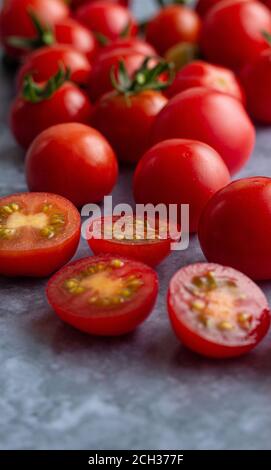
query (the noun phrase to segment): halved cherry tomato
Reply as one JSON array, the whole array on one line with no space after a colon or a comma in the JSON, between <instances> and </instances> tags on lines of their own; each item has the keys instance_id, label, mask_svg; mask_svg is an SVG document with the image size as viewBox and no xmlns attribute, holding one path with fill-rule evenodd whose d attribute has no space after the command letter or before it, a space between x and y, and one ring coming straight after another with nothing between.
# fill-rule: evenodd
<instances>
[{"instance_id":1,"label":"halved cherry tomato","mask_svg":"<svg viewBox=\"0 0 271 470\"><path fill-rule=\"evenodd\" d=\"M109 216L94 220L89 227L86 234L89 246L95 255L104 254L110 254L114 256L121 256L131 258L144 263L150 266L156 266L169 256L171 251L171 243L179 241L180 237L178 229L165 222L159 224L156 220L143 217L126 215L128 216L119 216L109 217Z\"/></svg>"},{"instance_id":2,"label":"halved cherry tomato","mask_svg":"<svg viewBox=\"0 0 271 470\"><path fill-rule=\"evenodd\" d=\"M75 15L76 19L89 28L92 32L105 38L105 39L114 40L124 36L128 37L137 35L138 27L136 21L131 12L126 8L116 3L108 1L103 1L99 1L87 3L77 10Z\"/></svg>"},{"instance_id":3,"label":"halved cherry tomato","mask_svg":"<svg viewBox=\"0 0 271 470\"><path fill-rule=\"evenodd\" d=\"M215 8L210 11L203 23L203 27L201 37L201 48L207 60L233 69L239 71L241 67L257 58L260 53L268 47L262 33L264 31L271 33L271 14L266 6L257 1L236 1L228 0L222 2Z\"/></svg>"},{"instance_id":4,"label":"halved cherry tomato","mask_svg":"<svg viewBox=\"0 0 271 470\"><path fill-rule=\"evenodd\" d=\"M208 261L215 262L230 266L243 272L255 280L271 280L271 178L263 177L254 177L237 180L217 193L208 203L201 217L199 229L199 237L202 249Z\"/></svg>"},{"instance_id":5,"label":"halved cherry tomato","mask_svg":"<svg viewBox=\"0 0 271 470\"><path fill-rule=\"evenodd\" d=\"M120 257L108 256L99 256L80 260L64 268L50 280L47 291L48 300L58 316L65 322L82 331L92 335L101 336L117 336L127 334L139 326L150 314L154 306L158 291L158 281L156 273L149 267L139 262Z\"/></svg>"},{"instance_id":6,"label":"halved cherry tomato","mask_svg":"<svg viewBox=\"0 0 271 470\"><path fill-rule=\"evenodd\" d=\"M185 346L197 353L212 358L230 358L244 355L256 347L266 335L270 327L270 311L266 297L256 284L243 274L233 269L214 264L208 264L202 263L189 266L182 269L175 275L171 281L168 294L168 308L171 321L177 336Z\"/></svg>"},{"instance_id":7,"label":"halved cherry tomato","mask_svg":"<svg viewBox=\"0 0 271 470\"><path fill-rule=\"evenodd\" d=\"M146 40L155 47L159 54L164 55L168 49L177 44L183 42L195 43L198 41L201 27L201 22L196 12L187 7L179 5L169 5L159 11L148 23L146 29Z\"/></svg>"},{"instance_id":8,"label":"halved cherry tomato","mask_svg":"<svg viewBox=\"0 0 271 470\"><path fill-rule=\"evenodd\" d=\"M104 196L111 192L116 182L118 173L118 165L114 152L104 137L97 131L88 126L77 123L68 123L53 126L39 134L30 147L26 157L26 172L28 184L31 191L43 191L54 192L68 198L78 207L91 203L100 202Z\"/></svg>"},{"instance_id":9,"label":"halved cherry tomato","mask_svg":"<svg viewBox=\"0 0 271 470\"><path fill-rule=\"evenodd\" d=\"M70 46L66 45L56 45L49 47L43 47L33 52L28 55L25 62L20 69L17 78L17 85L18 89L21 89L25 75L32 75L34 80L37 82L43 82L48 81L50 77L56 74L60 66L62 66L70 71L70 76L71 80L79 85L83 86L88 84L91 72L91 66L86 56Z\"/></svg>"},{"instance_id":10,"label":"halved cherry tomato","mask_svg":"<svg viewBox=\"0 0 271 470\"><path fill-rule=\"evenodd\" d=\"M235 173L241 169L250 157L255 143L255 129L246 112L242 104L230 95L223 94L214 90L210 90L206 88L201 87L187 90L175 96L169 102L157 117L152 130L151 142L154 144L161 141L174 138L182 138L193 139L204 142L212 147L218 152L225 162L231 173Z\"/></svg>"},{"instance_id":11,"label":"halved cherry tomato","mask_svg":"<svg viewBox=\"0 0 271 470\"><path fill-rule=\"evenodd\" d=\"M230 182L230 178L228 170L223 161L216 151L207 145L196 141L180 139L174 139L162 142L152 148L143 156L138 165L134 177L134 193L135 201L139 204L146 204L150 203L156 205L161 204L177 204L179 209L181 204L189 204L190 208L190 228L191 232L196 232L198 227L199 218L207 202L217 191L225 186Z\"/></svg>"},{"instance_id":12,"label":"halved cherry tomato","mask_svg":"<svg viewBox=\"0 0 271 470\"><path fill-rule=\"evenodd\" d=\"M0 15L0 38L6 52L9 56L17 58L22 56L26 52L22 49L13 47L9 45L9 39L12 37L35 38L35 28L29 15L30 11L36 15L42 23L52 25L59 21L60 21L69 16L69 9L63 0L9 0L4 2Z\"/></svg>"},{"instance_id":13,"label":"halved cherry tomato","mask_svg":"<svg viewBox=\"0 0 271 470\"><path fill-rule=\"evenodd\" d=\"M132 77L136 70L140 68L146 58L146 55L138 52L127 49L117 49L101 56L101 58L94 62L90 76L88 92L92 101L95 102L105 94L113 90L112 78L111 77L112 70L117 69L120 61L123 61L129 76Z\"/></svg>"},{"instance_id":14,"label":"halved cherry tomato","mask_svg":"<svg viewBox=\"0 0 271 470\"><path fill-rule=\"evenodd\" d=\"M0 275L11 276L29 276L44 277L53 273L69 261L75 253L80 239L80 214L71 202L57 195L45 193L22 193L0 198Z\"/></svg>"},{"instance_id":15,"label":"halved cherry tomato","mask_svg":"<svg viewBox=\"0 0 271 470\"><path fill-rule=\"evenodd\" d=\"M176 76L173 83L166 91L166 95L171 98L181 92L191 88L202 87L228 94L243 102L245 101L244 93L238 80L232 71L226 68L213 65L203 61L198 60L190 63L181 69Z\"/></svg>"},{"instance_id":16,"label":"halved cherry tomato","mask_svg":"<svg viewBox=\"0 0 271 470\"><path fill-rule=\"evenodd\" d=\"M142 39L135 37L130 38L120 38L113 41L100 48L97 55L97 60L101 59L105 55L112 53L117 53L119 49L123 51L123 50L127 50L140 53L146 56L154 57L157 56L157 53L153 47L148 43Z\"/></svg>"},{"instance_id":17,"label":"halved cherry tomato","mask_svg":"<svg viewBox=\"0 0 271 470\"><path fill-rule=\"evenodd\" d=\"M73 83L66 81L67 76L65 71L60 69L57 75L50 78L48 82L41 86L35 83L31 77L26 77L22 93L17 96L12 105L10 113L10 123L11 129L16 140L23 148L27 149L37 135L46 129L54 125L69 122L77 122L86 124L90 124L93 108L87 95Z\"/></svg>"}]
</instances>

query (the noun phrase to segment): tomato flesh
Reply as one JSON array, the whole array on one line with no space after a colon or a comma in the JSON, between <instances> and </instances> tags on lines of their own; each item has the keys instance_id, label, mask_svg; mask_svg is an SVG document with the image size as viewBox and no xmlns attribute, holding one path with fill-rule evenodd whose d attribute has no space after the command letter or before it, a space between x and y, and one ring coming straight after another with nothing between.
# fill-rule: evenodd
<instances>
[{"instance_id":1,"label":"tomato flesh","mask_svg":"<svg viewBox=\"0 0 271 470\"><path fill-rule=\"evenodd\" d=\"M116 216L111 219L111 217L104 217L93 221L89 228L87 236L89 246L95 255L106 253L117 256L128 257L144 263L150 266L155 266L162 262L170 254L171 248L171 243L179 240L178 230L174 230L166 223L158 225L155 220L148 220L142 217L130 216L120 217Z\"/></svg>"},{"instance_id":2,"label":"tomato flesh","mask_svg":"<svg viewBox=\"0 0 271 470\"><path fill-rule=\"evenodd\" d=\"M49 302L57 314L63 321L84 332L99 336L117 336L131 332L148 317L154 305L158 291L158 282L156 274L152 269L141 263L124 258L117 258L113 256L100 256L80 260L64 268L51 279L48 285L47 294Z\"/></svg>"},{"instance_id":3,"label":"tomato flesh","mask_svg":"<svg viewBox=\"0 0 271 470\"><path fill-rule=\"evenodd\" d=\"M0 199L0 274L8 276L31 276L44 277L50 275L70 260L75 253L80 239L80 215L76 208L67 200L59 196L46 193L23 193L9 196Z\"/></svg>"},{"instance_id":4,"label":"tomato flesh","mask_svg":"<svg viewBox=\"0 0 271 470\"><path fill-rule=\"evenodd\" d=\"M191 350L205 356L215 358L227 358L240 356L249 352L264 338L270 328L270 311L266 297L256 284L244 275L236 270L218 265L202 263L183 268L175 275L171 281L168 294L168 308L171 321L178 338Z\"/></svg>"}]
</instances>

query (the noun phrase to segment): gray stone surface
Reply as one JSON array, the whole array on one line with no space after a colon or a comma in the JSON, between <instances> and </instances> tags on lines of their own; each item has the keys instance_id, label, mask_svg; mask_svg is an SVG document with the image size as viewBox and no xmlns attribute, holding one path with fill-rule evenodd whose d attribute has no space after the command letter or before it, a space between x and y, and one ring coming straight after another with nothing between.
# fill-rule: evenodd
<instances>
[{"instance_id":1,"label":"gray stone surface","mask_svg":"<svg viewBox=\"0 0 271 470\"><path fill-rule=\"evenodd\" d=\"M169 280L179 267L203 259L197 240L193 238L189 252L173 254L158 270L161 286L158 303L150 319L135 333L120 339L105 340L88 337L62 324L47 305L44 292L45 281L21 280L17 282L0 278L0 445L1 449L183 449L270 449L271 405L271 336L252 354L242 359L219 363L202 359L185 350L174 337L167 318L165 298ZM1 69L0 96L0 195L25 190L23 154L16 146L7 128L7 113L12 91L11 78ZM251 160L242 175L271 175L270 160L271 131L262 128L258 133L257 147ZM114 202L127 202L131 200L130 172L122 172L119 183L114 193ZM82 242L77 258L89 255L86 243ZM271 300L271 287L266 283L263 287Z\"/></svg>"}]
</instances>

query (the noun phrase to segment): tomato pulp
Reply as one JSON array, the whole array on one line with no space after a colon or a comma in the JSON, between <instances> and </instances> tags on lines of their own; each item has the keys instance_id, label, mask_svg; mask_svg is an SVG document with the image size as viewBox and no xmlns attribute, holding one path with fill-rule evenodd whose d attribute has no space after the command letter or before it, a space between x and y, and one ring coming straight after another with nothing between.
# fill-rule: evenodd
<instances>
[{"instance_id":1,"label":"tomato pulp","mask_svg":"<svg viewBox=\"0 0 271 470\"><path fill-rule=\"evenodd\" d=\"M203 263L189 266L182 269L171 279L168 295L168 309L171 322L177 336L185 346L197 353L212 358L229 358L244 355L257 346L267 333L270 327L270 311L266 297L256 284L244 275L233 269L214 264L208 264Z\"/></svg>"},{"instance_id":2,"label":"tomato pulp","mask_svg":"<svg viewBox=\"0 0 271 470\"><path fill-rule=\"evenodd\" d=\"M62 320L75 328L92 335L103 336L117 336L129 333L139 326L150 314L154 306L158 291L158 281L156 273L149 267L136 261L112 256L99 256L80 260L64 268L51 279L48 285L47 294L49 302L57 314Z\"/></svg>"}]
</instances>

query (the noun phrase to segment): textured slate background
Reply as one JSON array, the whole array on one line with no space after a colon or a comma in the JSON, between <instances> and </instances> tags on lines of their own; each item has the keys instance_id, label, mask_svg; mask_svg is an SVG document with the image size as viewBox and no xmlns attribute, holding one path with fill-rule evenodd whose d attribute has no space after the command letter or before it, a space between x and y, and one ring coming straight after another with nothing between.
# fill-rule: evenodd
<instances>
[{"instance_id":1,"label":"textured slate background","mask_svg":"<svg viewBox=\"0 0 271 470\"><path fill-rule=\"evenodd\" d=\"M193 238L189 251L172 255L158 270L161 283L161 291L154 314L136 333L120 339L104 340L90 338L71 329L60 322L47 305L44 294L45 281L22 280L17 282L0 278L0 449L179 449L270 449L271 405L271 336L253 353L246 358L225 362L214 362L202 359L183 349L172 333L167 317L165 299L168 282L178 268L203 259L197 240ZM25 190L23 154L16 146L7 128L7 112L12 93L11 77L1 69L0 86L0 195ZM257 145L253 157L242 175L271 175L270 160L271 130L261 128L258 132ZM131 201L130 172L122 172L119 183L114 192L115 203ZM147 14L150 3L145 0L137 0L137 12ZM90 253L83 241L77 257L82 257ZM271 287L265 284L264 289L271 301Z\"/></svg>"}]
</instances>

